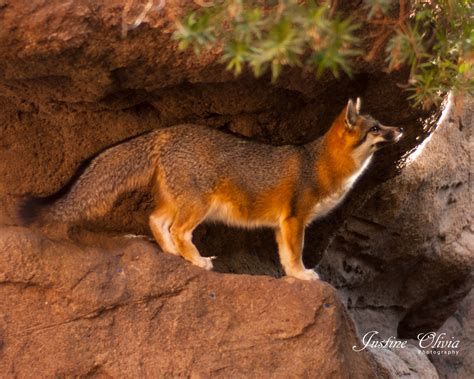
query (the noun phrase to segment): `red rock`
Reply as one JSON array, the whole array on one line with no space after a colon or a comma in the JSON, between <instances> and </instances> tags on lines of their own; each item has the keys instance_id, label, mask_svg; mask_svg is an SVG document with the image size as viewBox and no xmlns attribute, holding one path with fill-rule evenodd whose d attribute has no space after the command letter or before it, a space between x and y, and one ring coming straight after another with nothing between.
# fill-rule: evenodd
<instances>
[{"instance_id":1,"label":"red rock","mask_svg":"<svg viewBox=\"0 0 474 379\"><path fill-rule=\"evenodd\" d=\"M333 288L324 282L307 282L258 276L219 274L197 268L176 257L161 253L148 241L102 238L100 245L79 247L67 242L50 240L23 228L9 227L0 230L0 331L1 345L0 373L2 377L37 377L66 376L117 377L317 377L365 378L376 377L381 373L369 353L356 353L350 348L358 342L354 326Z\"/></svg>"}]
</instances>

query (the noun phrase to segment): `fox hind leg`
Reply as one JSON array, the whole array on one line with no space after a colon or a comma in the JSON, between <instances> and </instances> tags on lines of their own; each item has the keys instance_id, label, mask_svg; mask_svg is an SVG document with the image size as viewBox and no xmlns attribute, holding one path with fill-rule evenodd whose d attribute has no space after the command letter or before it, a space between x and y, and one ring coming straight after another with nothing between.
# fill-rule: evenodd
<instances>
[{"instance_id":1,"label":"fox hind leg","mask_svg":"<svg viewBox=\"0 0 474 379\"><path fill-rule=\"evenodd\" d=\"M163 205L156 208L150 216L149 221L150 228L154 237L156 241L164 252L170 253L176 255L180 255L178 251L175 246L170 234L170 227L173 219L173 215L166 206Z\"/></svg>"},{"instance_id":2,"label":"fox hind leg","mask_svg":"<svg viewBox=\"0 0 474 379\"><path fill-rule=\"evenodd\" d=\"M212 270L213 267L212 262L212 258L204 257L201 256L198 250L192 241L192 235L193 231L203 220L205 216L206 210L197 206L191 207L181 207L179 212L173 220L170 230L171 236L176 247L179 253L182 257L195 265L208 270Z\"/></svg>"},{"instance_id":3,"label":"fox hind leg","mask_svg":"<svg viewBox=\"0 0 474 379\"><path fill-rule=\"evenodd\" d=\"M318 274L313 270L305 268L302 259L302 255L304 235L304 224L295 218L289 218L284 220L280 224L279 229L276 230L276 237L278 245L280 258L281 263L285 271L286 275L303 280L315 280L319 279Z\"/></svg>"}]
</instances>

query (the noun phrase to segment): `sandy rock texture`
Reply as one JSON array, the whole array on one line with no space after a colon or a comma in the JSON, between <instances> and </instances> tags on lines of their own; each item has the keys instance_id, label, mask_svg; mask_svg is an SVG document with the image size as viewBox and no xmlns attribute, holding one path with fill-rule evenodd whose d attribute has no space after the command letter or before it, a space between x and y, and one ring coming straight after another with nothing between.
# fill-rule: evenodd
<instances>
[{"instance_id":1,"label":"sandy rock texture","mask_svg":"<svg viewBox=\"0 0 474 379\"><path fill-rule=\"evenodd\" d=\"M457 355L453 354L448 356L442 355L435 355L431 356L431 360L436 367L438 371L440 378L469 378L474 371L474 315L474 292L472 289L469 294L461 303L457 311L443 324L438 333L446 333L447 337L456 336L460 343L459 352Z\"/></svg>"},{"instance_id":2,"label":"sandy rock texture","mask_svg":"<svg viewBox=\"0 0 474 379\"><path fill-rule=\"evenodd\" d=\"M191 1L168 1L164 8L152 10L138 27L131 28L142 11L146 0L73 1L0 0L0 371L25 377L33 364L47 375L117 376L119 372L161 373L180 376L243 375L274 369L274 376L286 376L288 364L302 377L318 371L332 377L347 371L365 377L377 375L418 375L435 372L427 357L412 354L412 350L400 354L376 353L377 366L369 355L352 353L356 332L339 302L339 295L355 321L360 333L375 327L385 336L412 338L420 331L439 328L453 314L472 286L472 116L469 105L448 114L442 127L432 134L439 112L423 113L410 107L398 84L405 80L405 73L384 74L382 58L373 62L355 61L355 78L337 80L328 75L317 81L312 73L297 69L286 69L276 86L266 77L256 80L248 72L236 79L217 61L218 51L213 49L197 57L190 52L179 52L171 38L174 23ZM384 123L403 126L407 134L402 142L378 154L366 175L340 209L309 227L306 237L305 264L316 265L326 281L338 289L337 295L325 284L294 283L269 278L282 276L271 231L241 231L218 225L205 225L197 229L194 239L204 256L216 255L215 267L220 273L267 274L258 276L203 273L172 257L161 254L148 242L123 239L125 233L149 234L147 217L152 205L147 187L124 195L107 216L70 229L70 240L17 227L16 210L24 196L47 196L66 186L82 163L109 146L149 130L186 122L212 126L227 132L273 144L301 144L322 135L350 97L362 96L364 110ZM415 161L409 163L411 154L429 135L433 136ZM57 358L46 361L36 359L42 355ZM441 374L444 363L434 362ZM348 9L358 2L344 2Z\"/></svg>"},{"instance_id":3,"label":"sandy rock texture","mask_svg":"<svg viewBox=\"0 0 474 379\"><path fill-rule=\"evenodd\" d=\"M157 247L148 242L134 239L103 239L100 247L82 247L66 242L59 244L23 228L3 227L0 234L0 372L2 377L220 377L307 377L374 378L387 375L375 362L369 353L357 353L350 348L358 343L354 326L334 289L324 282L306 282L290 279L211 273L184 263L177 257L157 252Z\"/></svg>"}]
</instances>

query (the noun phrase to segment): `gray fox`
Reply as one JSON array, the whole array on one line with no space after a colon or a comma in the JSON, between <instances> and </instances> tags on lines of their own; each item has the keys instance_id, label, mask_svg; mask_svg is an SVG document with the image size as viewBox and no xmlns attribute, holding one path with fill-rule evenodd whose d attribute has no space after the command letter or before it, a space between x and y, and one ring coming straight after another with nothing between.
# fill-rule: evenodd
<instances>
[{"instance_id":1,"label":"gray fox","mask_svg":"<svg viewBox=\"0 0 474 379\"><path fill-rule=\"evenodd\" d=\"M186 124L155 130L108 149L94 158L65 195L51 203L26 202L21 211L24 221L71 223L101 215L108 211L121 193L153 183L154 209L149 218L149 225L154 238L164 252L178 255L201 268L212 269L212 258L202 257L192 241L193 230L203 221L220 221L230 225L248 228L269 227L275 230L281 263L286 275L305 280L319 279L316 271L303 267L302 252L305 227L315 219L325 215L339 204L370 163L375 151L387 144L397 142L402 136L402 129L383 125L371 117L360 113L360 98L355 105L351 99L324 136L312 142L299 146L288 145L274 146L244 139L204 126Z\"/></svg>"}]
</instances>

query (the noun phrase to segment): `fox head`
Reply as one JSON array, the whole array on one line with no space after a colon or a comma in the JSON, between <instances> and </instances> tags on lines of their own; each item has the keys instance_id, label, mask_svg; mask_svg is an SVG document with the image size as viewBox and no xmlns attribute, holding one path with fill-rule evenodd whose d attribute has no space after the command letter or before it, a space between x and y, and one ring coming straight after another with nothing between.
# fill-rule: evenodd
<instances>
[{"instance_id":1,"label":"fox head","mask_svg":"<svg viewBox=\"0 0 474 379\"><path fill-rule=\"evenodd\" d=\"M399 141L403 134L402 128L382 125L379 121L375 120L372 116L360 113L361 103L360 98L357 98L355 105L351 98L348 102L344 112L344 132L346 141L357 157L364 159L370 156L376 151L385 146Z\"/></svg>"}]
</instances>

